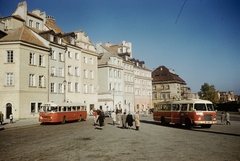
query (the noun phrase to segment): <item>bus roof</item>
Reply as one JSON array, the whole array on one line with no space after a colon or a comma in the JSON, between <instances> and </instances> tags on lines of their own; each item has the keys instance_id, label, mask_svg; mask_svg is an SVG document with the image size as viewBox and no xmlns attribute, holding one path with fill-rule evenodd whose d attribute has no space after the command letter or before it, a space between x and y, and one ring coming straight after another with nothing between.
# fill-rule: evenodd
<instances>
[{"instance_id":1,"label":"bus roof","mask_svg":"<svg viewBox=\"0 0 240 161\"><path fill-rule=\"evenodd\" d=\"M208 100L196 99L186 99L184 100L180 100L166 101L155 103L158 104L177 104L192 103L208 103L212 104L212 102Z\"/></svg>"},{"instance_id":2,"label":"bus roof","mask_svg":"<svg viewBox=\"0 0 240 161\"><path fill-rule=\"evenodd\" d=\"M82 103L59 103L48 102L44 103L40 106L53 106L51 107L63 106L67 107L74 106L86 106L86 104Z\"/></svg>"}]
</instances>

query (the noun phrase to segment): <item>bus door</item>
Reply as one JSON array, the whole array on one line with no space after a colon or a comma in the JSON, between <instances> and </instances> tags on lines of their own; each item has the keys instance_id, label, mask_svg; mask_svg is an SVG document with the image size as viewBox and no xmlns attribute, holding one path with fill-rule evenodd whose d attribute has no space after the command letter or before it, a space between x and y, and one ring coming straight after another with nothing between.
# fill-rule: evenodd
<instances>
[{"instance_id":1,"label":"bus door","mask_svg":"<svg viewBox=\"0 0 240 161\"><path fill-rule=\"evenodd\" d=\"M176 124L180 124L180 105L178 104L172 104L171 117L171 122Z\"/></svg>"},{"instance_id":2,"label":"bus door","mask_svg":"<svg viewBox=\"0 0 240 161\"><path fill-rule=\"evenodd\" d=\"M183 124L185 123L185 118L188 117L187 106L189 104L181 104L180 118L180 123Z\"/></svg>"}]
</instances>

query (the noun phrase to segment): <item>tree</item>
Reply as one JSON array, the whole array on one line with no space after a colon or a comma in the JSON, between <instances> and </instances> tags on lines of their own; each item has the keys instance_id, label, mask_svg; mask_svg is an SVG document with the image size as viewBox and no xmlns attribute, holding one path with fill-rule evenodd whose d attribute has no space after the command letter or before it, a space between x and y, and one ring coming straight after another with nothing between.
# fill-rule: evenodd
<instances>
[{"instance_id":1,"label":"tree","mask_svg":"<svg viewBox=\"0 0 240 161\"><path fill-rule=\"evenodd\" d=\"M215 85L209 85L208 83L204 83L204 85L202 85L200 90L202 91L198 92L198 94L201 100L202 99L211 101L216 107L217 102L218 104L217 92L214 86Z\"/></svg>"}]
</instances>

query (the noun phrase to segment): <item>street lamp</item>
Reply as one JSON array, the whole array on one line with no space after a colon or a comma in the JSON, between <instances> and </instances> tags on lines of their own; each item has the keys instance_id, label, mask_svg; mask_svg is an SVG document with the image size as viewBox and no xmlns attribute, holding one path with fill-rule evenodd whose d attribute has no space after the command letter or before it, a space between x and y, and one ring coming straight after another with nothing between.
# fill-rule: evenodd
<instances>
[{"instance_id":1,"label":"street lamp","mask_svg":"<svg viewBox=\"0 0 240 161\"><path fill-rule=\"evenodd\" d=\"M113 93L113 111L114 109L114 88L112 89Z\"/></svg>"}]
</instances>

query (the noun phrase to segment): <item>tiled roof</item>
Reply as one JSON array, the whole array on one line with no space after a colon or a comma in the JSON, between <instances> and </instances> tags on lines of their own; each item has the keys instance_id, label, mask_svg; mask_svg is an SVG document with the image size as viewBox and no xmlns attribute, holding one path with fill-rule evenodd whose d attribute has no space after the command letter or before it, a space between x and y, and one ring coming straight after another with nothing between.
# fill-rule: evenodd
<instances>
[{"instance_id":1,"label":"tiled roof","mask_svg":"<svg viewBox=\"0 0 240 161\"><path fill-rule=\"evenodd\" d=\"M7 35L0 39L0 42L7 42L18 41L22 41L32 44L44 47L47 47L34 35L33 31L31 31L28 27L24 26L21 27L13 30L9 30L5 33L7 33Z\"/></svg>"},{"instance_id":2,"label":"tiled roof","mask_svg":"<svg viewBox=\"0 0 240 161\"><path fill-rule=\"evenodd\" d=\"M64 34L64 32L55 24L55 20L49 19L47 19L46 22L46 26L50 29L54 30L55 33L60 33Z\"/></svg>"},{"instance_id":3,"label":"tiled roof","mask_svg":"<svg viewBox=\"0 0 240 161\"><path fill-rule=\"evenodd\" d=\"M166 81L177 82L181 83L186 84L184 80L179 77L179 76L175 74L170 72L169 69L164 66L159 66L159 67L155 69L152 73L152 78L153 78L152 82Z\"/></svg>"}]
</instances>

